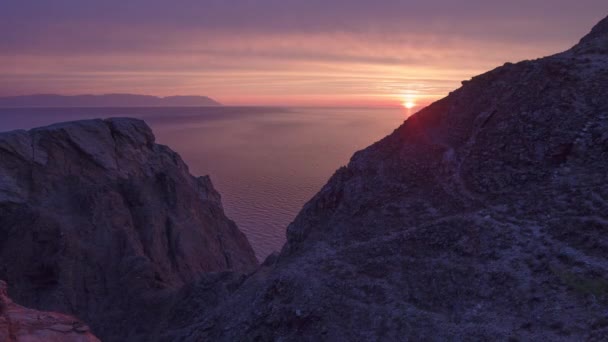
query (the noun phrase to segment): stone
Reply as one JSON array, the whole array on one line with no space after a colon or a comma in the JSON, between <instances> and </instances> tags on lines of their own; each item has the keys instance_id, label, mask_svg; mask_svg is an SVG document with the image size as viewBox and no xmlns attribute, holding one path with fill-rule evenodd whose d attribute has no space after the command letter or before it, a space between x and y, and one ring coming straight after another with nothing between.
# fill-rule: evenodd
<instances>
[{"instance_id":1,"label":"stone","mask_svg":"<svg viewBox=\"0 0 608 342\"><path fill-rule=\"evenodd\" d=\"M0 280L0 341L7 342L99 342L100 340L95 337L84 324L73 317L59 313L49 312L43 312L26 308L16 304L8 297L6 282Z\"/></svg>"},{"instance_id":2,"label":"stone","mask_svg":"<svg viewBox=\"0 0 608 342\"><path fill-rule=\"evenodd\" d=\"M224 213L220 195L214 188L209 177L193 177L180 157L166 146L158 145L150 128L142 120L113 118L106 120L88 120L57 124L28 131L0 132L0 276L12 284L11 296L21 304L38 309L63 312L84 319L104 341L125 340L125 333L139 334L155 315L149 306L208 272L228 271L249 272L257 267L257 261L246 237Z\"/></svg>"}]
</instances>

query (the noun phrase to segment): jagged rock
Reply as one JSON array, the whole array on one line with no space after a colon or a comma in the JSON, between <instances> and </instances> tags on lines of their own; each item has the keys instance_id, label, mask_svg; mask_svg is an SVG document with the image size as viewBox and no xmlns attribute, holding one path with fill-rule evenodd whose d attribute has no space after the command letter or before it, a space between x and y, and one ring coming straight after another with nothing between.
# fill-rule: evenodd
<instances>
[{"instance_id":1,"label":"jagged rock","mask_svg":"<svg viewBox=\"0 0 608 342\"><path fill-rule=\"evenodd\" d=\"M152 132L143 121L132 119L107 119L64 123L31 130L0 133L0 277L12 283L11 295L18 303L35 308L73 314L90 324L96 334L106 341L131 339L148 332L147 322L154 321L166 298L184 284L194 281L203 273L228 270L247 271L257 266L257 260L246 238L224 214L219 195L207 177L192 177L180 157L166 146L155 144Z\"/></svg>"},{"instance_id":2,"label":"jagged rock","mask_svg":"<svg viewBox=\"0 0 608 342\"><path fill-rule=\"evenodd\" d=\"M5 342L100 342L97 338L90 333L89 329L85 324L70 316L52 312L42 312L26 308L16 304L7 296L7 285L4 281L0 281L0 341Z\"/></svg>"},{"instance_id":3,"label":"jagged rock","mask_svg":"<svg viewBox=\"0 0 608 342\"><path fill-rule=\"evenodd\" d=\"M162 337L167 341L294 341L298 340L359 341L486 341L491 340L604 341L608 335L608 144L608 34L606 18L572 50L550 57L503 66L465 82L461 88L413 116L389 136L353 156L348 166L337 171L330 181L304 208L288 229L288 241L278 259L266 264L210 309L174 308L173 314L180 323ZM197 293L217 293L218 287L203 283Z\"/></svg>"},{"instance_id":4,"label":"jagged rock","mask_svg":"<svg viewBox=\"0 0 608 342\"><path fill-rule=\"evenodd\" d=\"M606 41L608 33L608 18L604 18L604 19L594 26L592 30L589 34L582 38L579 45L583 45L591 43L593 40L600 39Z\"/></svg>"}]
</instances>

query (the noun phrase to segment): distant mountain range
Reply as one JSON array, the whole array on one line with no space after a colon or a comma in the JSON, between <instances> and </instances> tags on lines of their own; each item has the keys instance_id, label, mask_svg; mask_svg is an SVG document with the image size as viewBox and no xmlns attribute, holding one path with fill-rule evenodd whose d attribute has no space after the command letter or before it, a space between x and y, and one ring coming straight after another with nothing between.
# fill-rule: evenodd
<instances>
[{"instance_id":1,"label":"distant mountain range","mask_svg":"<svg viewBox=\"0 0 608 342\"><path fill-rule=\"evenodd\" d=\"M191 107L202 106L220 106L220 103L206 96L176 96L160 97L145 95L123 94L83 95L66 96L53 94L38 94L32 95L6 97L0 97L0 107L162 107L187 106Z\"/></svg>"}]
</instances>

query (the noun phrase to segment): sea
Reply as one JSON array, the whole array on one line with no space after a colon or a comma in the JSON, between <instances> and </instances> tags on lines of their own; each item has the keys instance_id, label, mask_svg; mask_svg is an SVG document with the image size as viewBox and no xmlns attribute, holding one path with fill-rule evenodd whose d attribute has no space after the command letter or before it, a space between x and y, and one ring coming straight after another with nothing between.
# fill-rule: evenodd
<instances>
[{"instance_id":1,"label":"sea","mask_svg":"<svg viewBox=\"0 0 608 342\"><path fill-rule=\"evenodd\" d=\"M404 108L346 108L224 107L137 108L0 108L0 131L34 128L59 122L94 118L133 117L145 120L154 131L158 143L167 145L180 154L194 175L210 175L216 189L221 193L225 212L247 236L260 260L281 249L285 241L286 229L306 202L316 194L339 167L346 165L353 154L389 134L405 120L408 114Z\"/></svg>"}]
</instances>

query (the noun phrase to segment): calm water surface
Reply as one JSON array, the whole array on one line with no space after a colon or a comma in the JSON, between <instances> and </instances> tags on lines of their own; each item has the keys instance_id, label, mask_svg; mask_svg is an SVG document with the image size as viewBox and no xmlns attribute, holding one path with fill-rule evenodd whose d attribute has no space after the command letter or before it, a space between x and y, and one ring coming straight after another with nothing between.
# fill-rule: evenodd
<instances>
[{"instance_id":1,"label":"calm water surface","mask_svg":"<svg viewBox=\"0 0 608 342\"><path fill-rule=\"evenodd\" d=\"M152 128L159 143L168 145L182 156L194 175L210 175L215 186L221 193L227 215L234 220L247 235L260 259L281 248L285 240L285 229L306 202L322 187L337 168L346 164L354 152L367 146L390 133L402 123L406 116L405 112L398 108L367 109L339 108L209 107L205 108L42 108L14 109L0 108L0 131L31 128L62 121L123 116L143 118Z\"/></svg>"}]
</instances>

